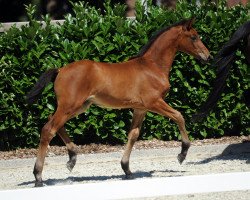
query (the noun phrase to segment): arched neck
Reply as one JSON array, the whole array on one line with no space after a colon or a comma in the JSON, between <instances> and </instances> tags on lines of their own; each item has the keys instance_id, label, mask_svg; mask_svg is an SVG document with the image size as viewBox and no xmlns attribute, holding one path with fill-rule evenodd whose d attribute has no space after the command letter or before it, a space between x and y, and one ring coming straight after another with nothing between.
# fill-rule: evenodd
<instances>
[{"instance_id":1,"label":"arched neck","mask_svg":"<svg viewBox=\"0 0 250 200\"><path fill-rule=\"evenodd\" d=\"M169 73L177 51L178 49L178 43L177 41L180 33L180 29L174 27L160 35L151 46L143 56L144 58L149 59L153 62L159 67L163 69L167 73Z\"/></svg>"}]
</instances>

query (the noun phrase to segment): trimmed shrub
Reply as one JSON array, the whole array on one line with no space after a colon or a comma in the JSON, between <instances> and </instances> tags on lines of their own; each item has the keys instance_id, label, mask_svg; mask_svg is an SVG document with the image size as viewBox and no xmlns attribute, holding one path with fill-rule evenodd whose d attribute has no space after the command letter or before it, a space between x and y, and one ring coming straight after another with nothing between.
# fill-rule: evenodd
<instances>
[{"instance_id":1,"label":"trimmed shrub","mask_svg":"<svg viewBox=\"0 0 250 200\"><path fill-rule=\"evenodd\" d=\"M195 27L198 31L203 41L210 50L212 55L216 54L223 44L228 41L233 32L242 24L249 19L248 9L241 6L236 6L230 9L225 8L225 2L217 6L207 3L199 7L194 4L179 0L176 11L170 11L149 5L147 10L138 3L136 7L136 20L125 19L125 6L118 4L112 6L108 3L105 4L105 11L103 15L100 10L82 3L74 3L74 14L68 14L63 25L51 25L49 16L44 16L46 28L34 19L35 6L26 6L29 19L29 26L23 26L20 30L14 27L0 36L0 97L1 105L0 116L1 120L0 127L0 149L11 149L21 147L32 147L37 146L39 140L41 127L47 122L48 116L54 112L56 107L52 84L48 85L37 103L29 107L25 102L25 96L42 73L51 68L58 68L71 62L84 59L107 62L122 62L136 54L154 32L164 27L172 24L185 18L196 17ZM249 68L246 64L242 51L237 51L237 59L227 81L227 85L220 101L212 113L201 123L191 123L191 116L207 98L211 89L216 70L214 66L201 64L191 56L178 53L174 62L170 77L171 91L166 97L166 101L177 110L181 111L185 118L191 139L213 137L219 137L230 131L235 130L239 134L249 134L250 130L249 125L250 117L249 110L243 101L243 92L250 88L249 77ZM126 141L132 115L132 110L122 110L101 109L93 105L87 112L68 122L66 128L76 143L101 142L122 143ZM166 140L179 139L179 132L177 126L172 122L159 115L148 113L143 125L141 139L147 139L156 138Z\"/></svg>"}]
</instances>

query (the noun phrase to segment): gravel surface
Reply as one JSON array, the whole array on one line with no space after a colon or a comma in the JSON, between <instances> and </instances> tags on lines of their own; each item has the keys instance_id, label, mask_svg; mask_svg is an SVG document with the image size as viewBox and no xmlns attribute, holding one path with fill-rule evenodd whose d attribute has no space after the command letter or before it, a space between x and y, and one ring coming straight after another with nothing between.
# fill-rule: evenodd
<instances>
[{"instance_id":1,"label":"gravel surface","mask_svg":"<svg viewBox=\"0 0 250 200\"><path fill-rule=\"evenodd\" d=\"M206 140L193 142L187 157L183 164L179 165L176 157L180 151L180 142L164 142L156 140L147 142L143 141L138 142L131 156L131 163L130 165L136 179L193 175L198 175L216 173L241 172L250 172L250 145L246 137L231 137L217 140ZM92 182L121 180L125 177L120 166L120 161L123 151L123 146L95 145L93 144L88 146L80 146L78 159L75 167L72 172L68 172L65 165L68 159L65 148L59 147L50 147L49 154L45 161L43 175L43 179L46 186L72 184L79 184ZM1 179L0 184L0 190L26 188L32 188L34 185L34 178L32 173L35 161L35 157L36 150L31 150L23 149L10 152L0 152L0 175ZM189 199L199 200L210 199L216 200L217 199L249 199L250 191L232 191L230 192L202 194L185 195L171 197L158 197L149 199L180 199L184 200ZM82 154L85 150L89 153Z\"/></svg>"},{"instance_id":2,"label":"gravel surface","mask_svg":"<svg viewBox=\"0 0 250 200\"><path fill-rule=\"evenodd\" d=\"M116 146L101 144L89 144L87 145L81 145L77 146L78 148L78 154L102 153L114 152L121 151L124 149L124 145L114 145ZM214 144L232 144L237 143L246 142L250 141L250 137L244 136L232 136L230 137L224 137L217 139L212 139L196 140L192 142L192 146L198 146ZM182 142L176 141L163 141L155 139L151 139L153 140L145 141L137 141L134 146L134 149L152 149L165 148L180 147L181 143ZM0 160L2 159L7 160L5 159L24 158L31 158L36 157L37 149L32 148L34 149L20 149L9 151L0 151ZM49 146L48 156L52 156L67 155L67 150L65 146Z\"/></svg>"}]
</instances>

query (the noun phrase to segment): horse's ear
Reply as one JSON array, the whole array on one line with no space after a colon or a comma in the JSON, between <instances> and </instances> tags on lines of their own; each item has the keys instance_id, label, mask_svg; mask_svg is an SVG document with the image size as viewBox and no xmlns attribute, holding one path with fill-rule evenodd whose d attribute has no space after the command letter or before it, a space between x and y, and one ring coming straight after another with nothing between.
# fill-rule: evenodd
<instances>
[{"instance_id":1,"label":"horse's ear","mask_svg":"<svg viewBox=\"0 0 250 200\"><path fill-rule=\"evenodd\" d=\"M191 30L193 23L194 25L195 19L194 17L190 19L186 21L186 22L183 27L184 27L185 30L190 31L190 28Z\"/></svg>"}]
</instances>

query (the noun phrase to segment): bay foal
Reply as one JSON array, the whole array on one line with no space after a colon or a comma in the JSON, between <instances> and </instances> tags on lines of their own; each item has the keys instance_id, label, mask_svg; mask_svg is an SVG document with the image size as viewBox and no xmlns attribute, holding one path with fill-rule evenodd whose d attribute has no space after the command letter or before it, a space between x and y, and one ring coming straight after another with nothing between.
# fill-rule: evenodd
<instances>
[{"instance_id":1,"label":"bay foal","mask_svg":"<svg viewBox=\"0 0 250 200\"><path fill-rule=\"evenodd\" d=\"M153 112L162 115L171 119L177 123L182 139L182 147L181 152L178 156L179 163L182 163L186 156L190 143L185 126L185 122L181 113L171 107L163 100L166 94L170 90L169 78L171 66L177 51L181 51L190 54L199 59L207 61L209 57L209 52L200 39L196 31L192 26L193 20L184 20L169 27L163 29L153 36L137 55L128 61L120 63L107 63L84 60L71 63L59 69L52 69L42 74L37 83L27 96L28 103L32 103L36 100L43 89L50 81L54 81L54 89L57 99L57 108L55 113L49 119L42 129L39 147L36 162L34 168L35 186L42 186L42 172L47 149L50 142L56 133L62 138L67 147L69 155L69 160L67 166L71 172L76 162L76 147L67 134L64 125L68 120L84 112L93 104L103 107L122 109L127 108L131 108L134 110L131 128L128 134L128 141L121 161L121 165L128 179L132 176L129 166L129 160L132 148L139 135L143 120L147 111Z\"/></svg>"}]
</instances>

